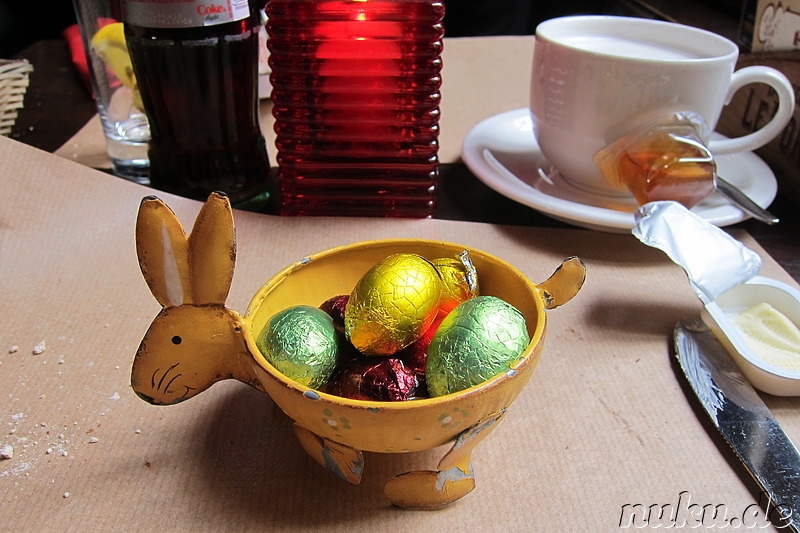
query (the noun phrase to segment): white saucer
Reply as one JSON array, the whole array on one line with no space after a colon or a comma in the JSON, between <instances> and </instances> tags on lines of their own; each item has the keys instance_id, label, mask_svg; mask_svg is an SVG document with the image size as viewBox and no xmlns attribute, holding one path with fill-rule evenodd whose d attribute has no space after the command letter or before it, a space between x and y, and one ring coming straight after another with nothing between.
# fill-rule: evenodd
<instances>
[{"instance_id":1,"label":"white saucer","mask_svg":"<svg viewBox=\"0 0 800 533\"><path fill-rule=\"evenodd\" d=\"M477 125L467 134L462 147L462 157L466 165L481 181L504 196L535 209L552 218L588 229L622 233L630 231L634 225L633 213L638 206L633 199L597 195L577 188L566 182L555 172L548 172L549 176L540 175L539 169L550 169L551 165L542 155L534 135L529 109L523 108L490 117ZM777 182L774 174L766 163L751 151L737 154L717 156L716 160L719 174L742 190L760 206L768 207L777 195ZM734 206L718 193L714 193L692 209L710 223L720 226L731 225L750 217Z\"/></svg>"}]
</instances>

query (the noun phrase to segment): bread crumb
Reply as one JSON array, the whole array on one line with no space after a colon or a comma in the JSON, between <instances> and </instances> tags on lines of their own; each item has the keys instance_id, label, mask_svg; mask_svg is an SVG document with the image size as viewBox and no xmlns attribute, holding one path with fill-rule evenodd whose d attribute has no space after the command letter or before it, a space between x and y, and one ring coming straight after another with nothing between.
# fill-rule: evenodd
<instances>
[{"instance_id":1,"label":"bread crumb","mask_svg":"<svg viewBox=\"0 0 800 533\"><path fill-rule=\"evenodd\" d=\"M45 342L44 340L43 340L36 345L35 345L32 351L33 355L38 355L42 354L45 350L46 349Z\"/></svg>"},{"instance_id":2,"label":"bread crumb","mask_svg":"<svg viewBox=\"0 0 800 533\"><path fill-rule=\"evenodd\" d=\"M63 496L64 498L68 498L70 496L70 492L64 492Z\"/></svg>"},{"instance_id":3,"label":"bread crumb","mask_svg":"<svg viewBox=\"0 0 800 533\"><path fill-rule=\"evenodd\" d=\"M11 354L15 353L19 350L19 346L18 345L14 345L9 348L8 353Z\"/></svg>"},{"instance_id":4,"label":"bread crumb","mask_svg":"<svg viewBox=\"0 0 800 533\"><path fill-rule=\"evenodd\" d=\"M88 443L93 444L99 442L99 439L96 437L91 437L88 439Z\"/></svg>"},{"instance_id":5,"label":"bread crumb","mask_svg":"<svg viewBox=\"0 0 800 533\"><path fill-rule=\"evenodd\" d=\"M5 460L13 458L13 455L14 451L13 446L6 444L7 445L3 445L0 449L0 459Z\"/></svg>"}]
</instances>

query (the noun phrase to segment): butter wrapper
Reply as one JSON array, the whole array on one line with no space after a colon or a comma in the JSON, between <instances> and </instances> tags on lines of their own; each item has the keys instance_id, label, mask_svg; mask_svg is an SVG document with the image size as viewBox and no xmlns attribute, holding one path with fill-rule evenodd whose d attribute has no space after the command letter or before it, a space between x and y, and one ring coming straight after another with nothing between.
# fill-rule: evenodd
<instances>
[{"instance_id":1,"label":"butter wrapper","mask_svg":"<svg viewBox=\"0 0 800 533\"><path fill-rule=\"evenodd\" d=\"M705 304L712 302L720 295L757 275L761 267L761 257L719 228L708 222L679 203L671 201L660 201L646 204L640 207L635 214L635 225L632 232L643 244L662 250L677 264L683 268L697 297Z\"/></svg>"}]
</instances>

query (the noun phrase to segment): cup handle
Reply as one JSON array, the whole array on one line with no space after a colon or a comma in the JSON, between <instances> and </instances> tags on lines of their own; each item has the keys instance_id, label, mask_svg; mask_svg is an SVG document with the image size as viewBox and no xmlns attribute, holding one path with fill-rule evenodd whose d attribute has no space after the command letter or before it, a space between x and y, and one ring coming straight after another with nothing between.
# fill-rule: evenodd
<instances>
[{"instance_id":1,"label":"cup handle","mask_svg":"<svg viewBox=\"0 0 800 533\"><path fill-rule=\"evenodd\" d=\"M771 87L777 92L779 99L778 108L774 116L766 125L752 133L740 137L729 139L714 139L709 142L709 148L713 154L726 154L739 152L752 151L765 145L778 136L793 116L795 103L795 96L790 82L784 74L774 68L763 66L751 66L740 69L733 74L726 99L726 105L730 103L733 96L740 88L752 83L765 83Z\"/></svg>"}]
</instances>

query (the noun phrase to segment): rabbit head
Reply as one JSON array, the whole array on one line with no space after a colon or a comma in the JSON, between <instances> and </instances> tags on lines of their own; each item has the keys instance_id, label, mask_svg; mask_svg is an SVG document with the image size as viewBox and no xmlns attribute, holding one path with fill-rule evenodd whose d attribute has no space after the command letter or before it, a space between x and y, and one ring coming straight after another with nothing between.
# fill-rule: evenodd
<instances>
[{"instance_id":1,"label":"rabbit head","mask_svg":"<svg viewBox=\"0 0 800 533\"><path fill-rule=\"evenodd\" d=\"M165 203L153 196L144 198L140 206L136 224L137 255L142 273L153 295L162 307L139 346L132 368L131 384L138 396L152 404L169 405L191 398L221 379L233 378L257 386L250 362L250 349L246 327L240 315L224 306L232 280L235 262L235 240L233 218L228 197L214 192L200 210L191 234L187 237L178 219Z\"/></svg>"}]
</instances>

